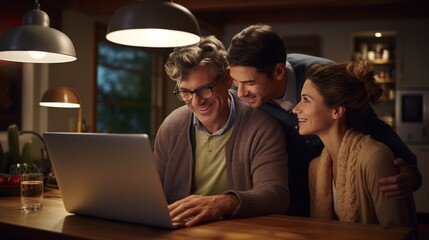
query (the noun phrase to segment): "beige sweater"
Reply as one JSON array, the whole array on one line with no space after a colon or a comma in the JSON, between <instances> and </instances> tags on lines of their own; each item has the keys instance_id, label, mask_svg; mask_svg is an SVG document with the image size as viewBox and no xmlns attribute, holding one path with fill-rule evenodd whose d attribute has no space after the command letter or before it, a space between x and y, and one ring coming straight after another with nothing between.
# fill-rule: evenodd
<instances>
[{"instance_id":1,"label":"beige sweater","mask_svg":"<svg viewBox=\"0 0 429 240\"><path fill-rule=\"evenodd\" d=\"M391 176L397 173L397 170L392 163L394 158L393 154L387 146L373 139L368 135L364 135L354 131L349 130L345 135L342 141L337 163L336 195L338 216L334 213L332 193L332 161L330 156L325 147L320 157L310 162L309 173L309 187L311 198L311 216L319 218L339 219L341 221L370 223L386 225L397 225L406 226L414 228L416 225L416 219L414 201L412 197L400 200L384 197L378 189L379 187L377 180L382 177Z\"/></svg>"}]
</instances>

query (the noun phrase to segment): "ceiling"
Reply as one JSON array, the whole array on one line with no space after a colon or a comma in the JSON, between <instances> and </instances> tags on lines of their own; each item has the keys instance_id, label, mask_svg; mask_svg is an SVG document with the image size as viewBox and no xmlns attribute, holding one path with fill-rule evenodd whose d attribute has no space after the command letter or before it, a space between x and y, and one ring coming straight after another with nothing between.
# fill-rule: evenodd
<instances>
[{"instance_id":1,"label":"ceiling","mask_svg":"<svg viewBox=\"0 0 429 240\"><path fill-rule=\"evenodd\" d=\"M197 18L202 27L214 33L222 33L226 24L243 23L251 24L261 22L267 23L286 22L325 21L342 21L365 20L395 19L412 18L429 18L429 1L425 0L172 0L177 3L189 9ZM88 14L111 14L116 10L122 6L138 0L39 0L42 9L51 14L47 9L58 11L69 9L76 10ZM27 10L32 7L33 0L11 0L6 4L6 9L19 11L23 9ZM4 5L0 8L5 9Z\"/></svg>"}]
</instances>

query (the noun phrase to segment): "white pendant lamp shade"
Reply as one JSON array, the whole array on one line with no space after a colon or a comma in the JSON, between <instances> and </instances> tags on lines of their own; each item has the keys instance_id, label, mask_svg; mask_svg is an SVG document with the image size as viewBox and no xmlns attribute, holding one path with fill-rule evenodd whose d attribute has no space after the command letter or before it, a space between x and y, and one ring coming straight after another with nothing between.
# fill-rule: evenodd
<instances>
[{"instance_id":1,"label":"white pendant lamp shade","mask_svg":"<svg viewBox=\"0 0 429 240\"><path fill-rule=\"evenodd\" d=\"M198 23L196 19L189 10L182 6L174 3L168 0L141 0L137 2L129 4L117 10L112 16L109 23L106 38L110 41L119 44L138 47L153 47L158 48L177 47L189 45L199 42L200 38L200 31Z\"/></svg>"},{"instance_id":2,"label":"white pendant lamp shade","mask_svg":"<svg viewBox=\"0 0 429 240\"><path fill-rule=\"evenodd\" d=\"M65 34L55 29L49 27L50 22L49 17L45 12L38 9L34 9L27 12L24 17L23 25L14 28L4 33L0 38L0 59L3 60L16 62L37 63L55 63L70 62L76 60L76 53L72 42Z\"/></svg>"}]
</instances>

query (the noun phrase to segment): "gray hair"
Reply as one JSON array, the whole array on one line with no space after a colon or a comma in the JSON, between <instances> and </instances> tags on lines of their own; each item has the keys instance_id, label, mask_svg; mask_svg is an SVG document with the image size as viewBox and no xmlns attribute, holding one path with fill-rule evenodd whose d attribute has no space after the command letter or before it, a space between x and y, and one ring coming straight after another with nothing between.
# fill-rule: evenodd
<instances>
[{"instance_id":1,"label":"gray hair","mask_svg":"<svg viewBox=\"0 0 429 240\"><path fill-rule=\"evenodd\" d=\"M185 78L197 67L203 65L209 65L212 77L215 77L225 75L228 67L228 62L226 56L226 51L224 45L214 36L208 36L206 37L202 37L199 43L193 45L175 48L173 52L169 54L169 56L164 66L166 72L171 79L179 83Z\"/></svg>"}]
</instances>

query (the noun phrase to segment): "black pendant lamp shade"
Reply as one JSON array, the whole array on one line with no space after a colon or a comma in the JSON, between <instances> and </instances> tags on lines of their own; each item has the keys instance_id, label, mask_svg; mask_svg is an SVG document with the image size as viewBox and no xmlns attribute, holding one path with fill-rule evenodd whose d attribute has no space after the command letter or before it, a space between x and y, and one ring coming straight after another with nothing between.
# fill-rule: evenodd
<instances>
[{"instance_id":1,"label":"black pendant lamp shade","mask_svg":"<svg viewBox=\"0 0 429 240\"><path fill-rule=\"evenodd\" d=\"M174 3L168 0L141 0L134 3L129 4L117 10L112 16L109 22L106 38L110 41L119 44L140 47L157 47L161 48L185 46L197 43L200 39L200 31L198 23L196 19L189 10L182 6Z\"/></svg>"},{"instance_id":2,"label":"black pendant lamp shade","mask_svg":"<svg viewBox=\"0 0 429 240\"><path fill-rule=\"evenodd\" d=\"M38 8L28 11L24 16L23 25L14 28L4 33L0 38L0 59L3 60L16 62L37 63L53 63L70 62L76 60L76 53L72 42L65 34L55 29L49 27L50 23L49 16L37 7ZM36 5L38 6L37 0Z\"/></svg>"}]
</instances>

